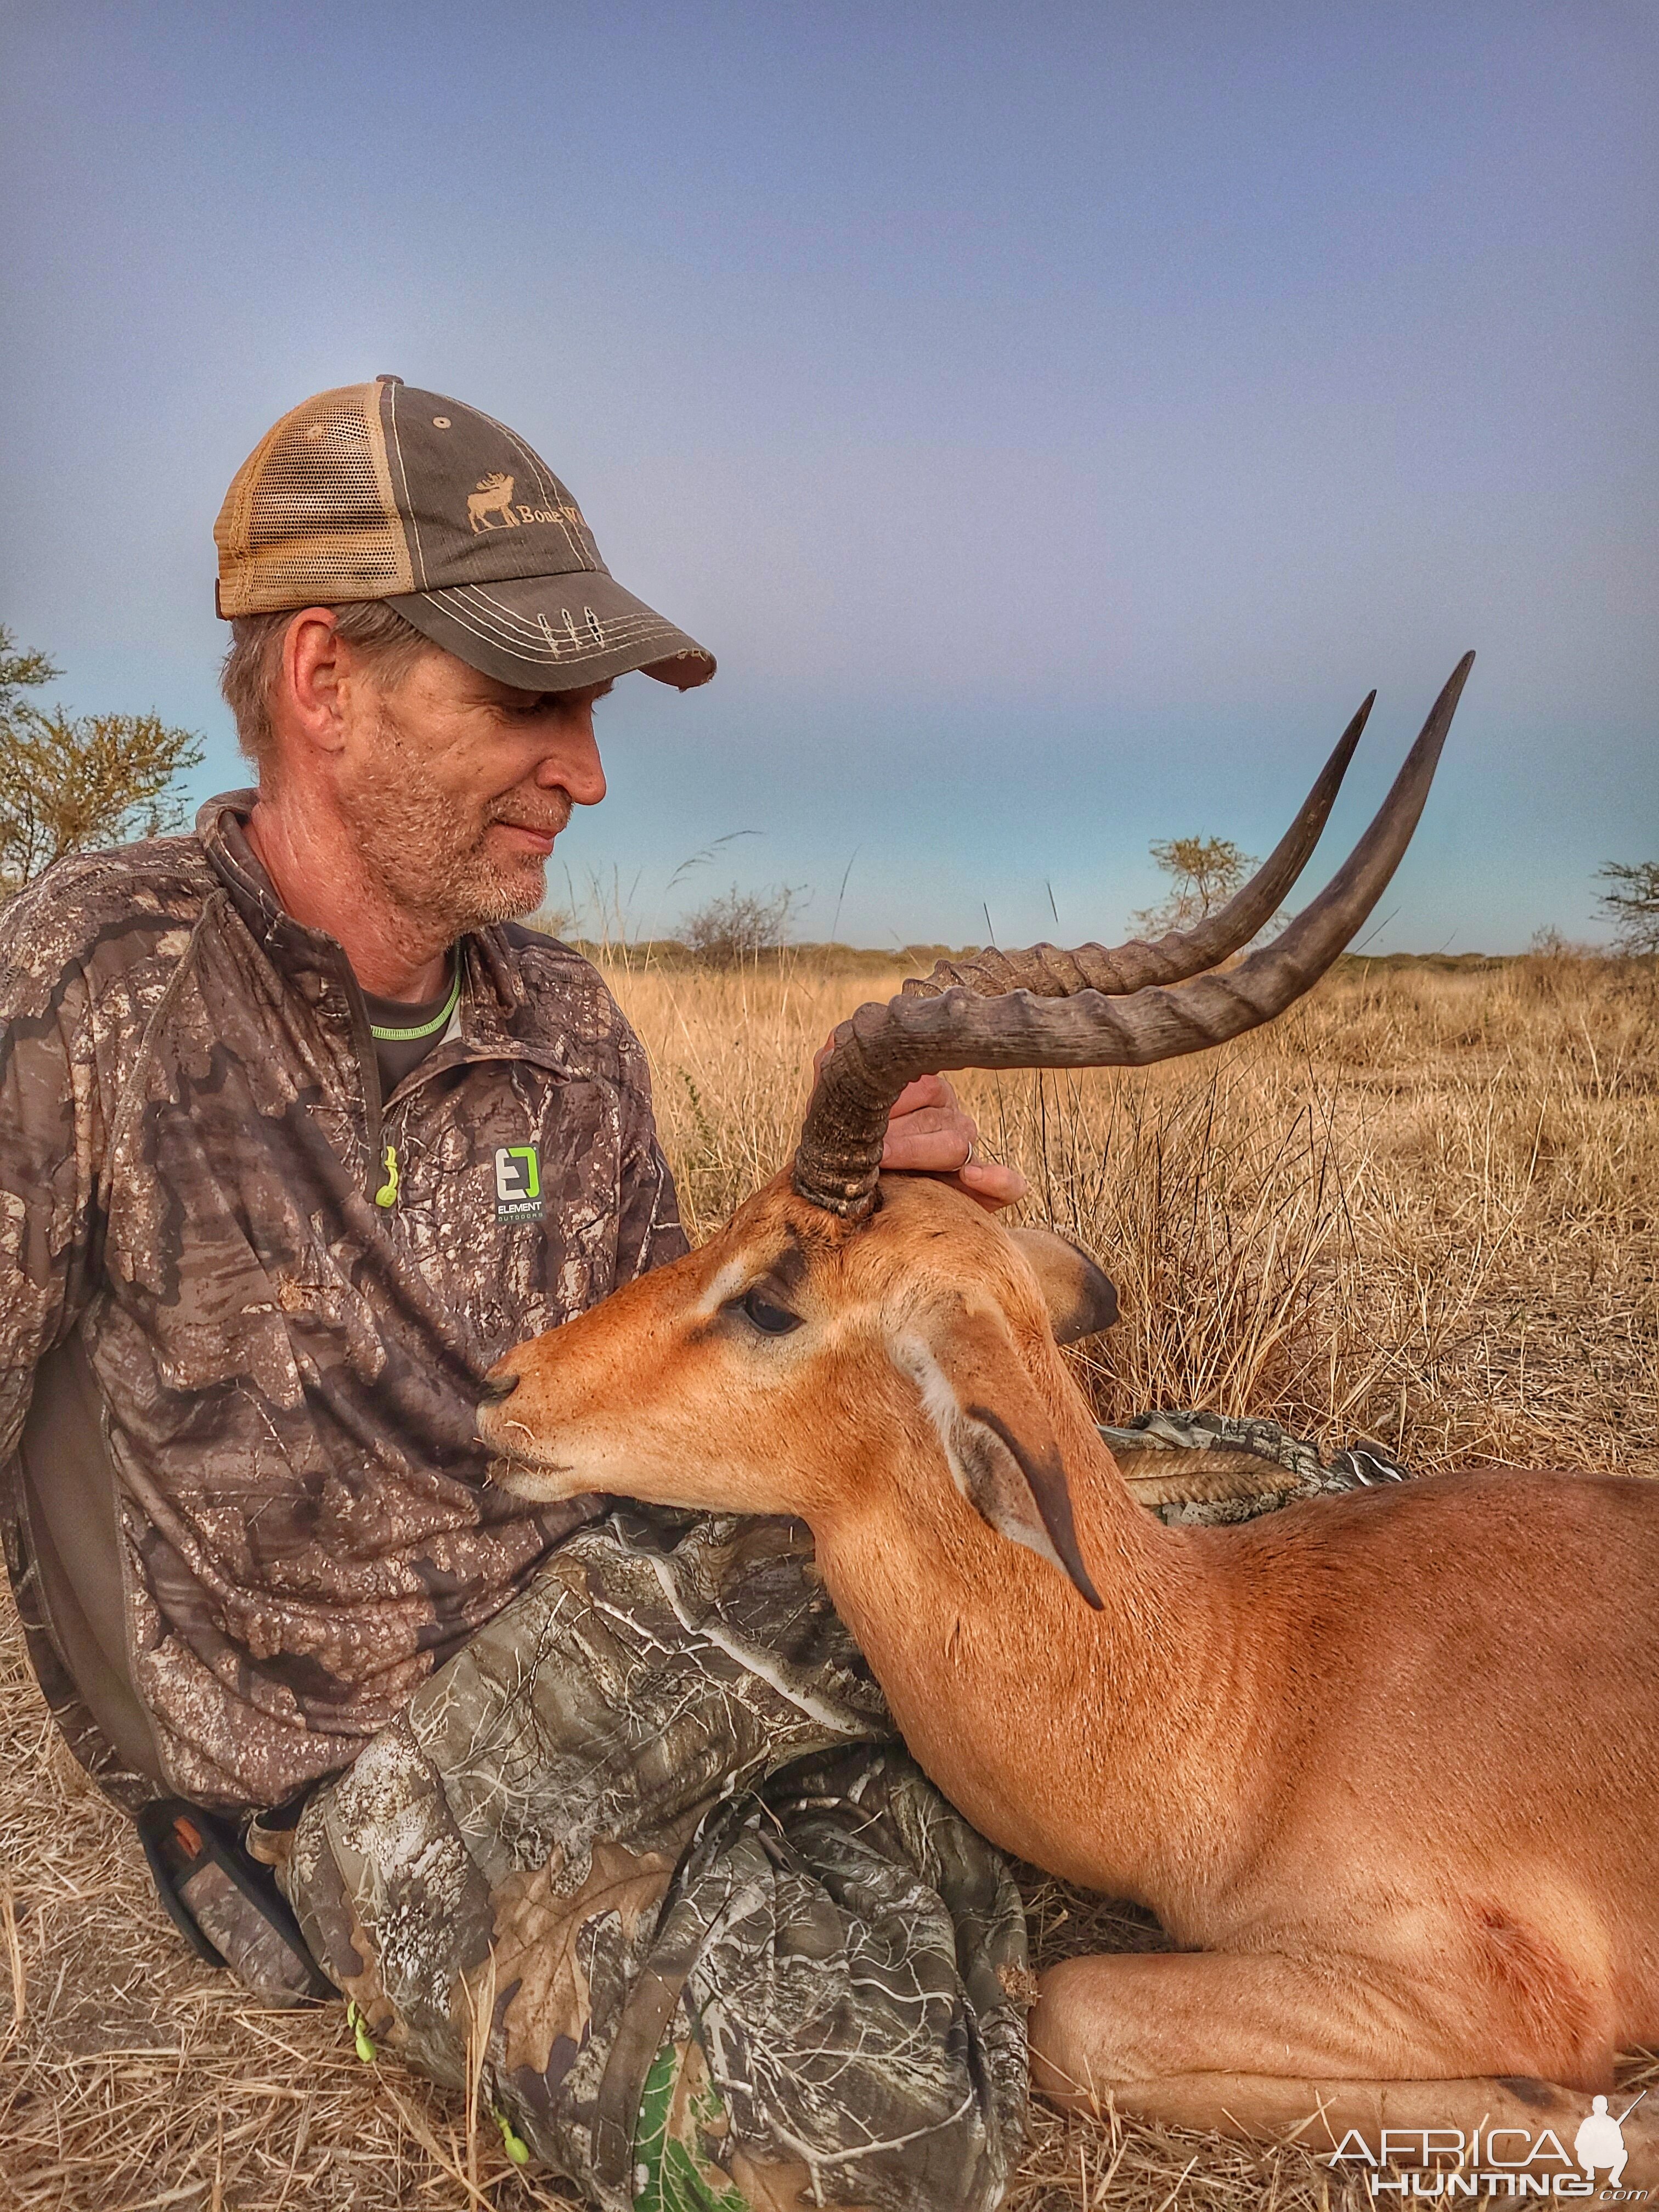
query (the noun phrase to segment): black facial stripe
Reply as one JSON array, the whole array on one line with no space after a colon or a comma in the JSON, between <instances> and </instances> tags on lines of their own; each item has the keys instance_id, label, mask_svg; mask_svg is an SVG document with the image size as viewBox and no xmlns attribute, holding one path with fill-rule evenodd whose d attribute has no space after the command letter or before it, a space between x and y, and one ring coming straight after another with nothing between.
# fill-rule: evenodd
<instances>
[{"instance_id":1,"label":"black facial stripe","mask_svg":"<svg viewBox=\"0 0 1659 2212\"><path fill-rule=\"evenodd\" d=\"M808 1272L810 1263L804 1246L792 1232L787 1243L772 1264L764 1280L774 1283L787 1295L800 1287Z\"/></svg>"}]
</instances>

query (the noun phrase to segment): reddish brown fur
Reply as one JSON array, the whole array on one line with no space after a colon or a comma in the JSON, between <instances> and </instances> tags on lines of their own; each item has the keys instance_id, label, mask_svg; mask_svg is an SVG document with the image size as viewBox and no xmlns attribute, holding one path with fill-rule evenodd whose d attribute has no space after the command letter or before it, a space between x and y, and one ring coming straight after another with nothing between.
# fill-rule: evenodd
<instances>
[{"instance_id":1,"label":"reddish brown fur","mask_svg":"<svg viewBox=\"0 0 1659 2212\"><path fill-rule=\"evenodd\" d=\"M1228 2084L1228 2112L1278 2127L1288 2082L1406 2083L1529 2075L1583 2091L1608 2087L1616 2050L1659 2038L1659 1492L1619 1478L1491 1470L1292 1506L1249 1524L1212 1530L1166 1529L1133 1503L1055 1347L1032 1260L998 1223L938 1182L890 1178L873 1219L851 1226L805 1205L780 1177L708 1244L503 1361L518 1387L481 1425L513 1460L501 1479L538 1495L595 1488L698 1508L799 1513L812 1526L829 1589L869 1656L908 1743L939 1785L994 1840L1073 1881L1146 1904L1190 1954L1073 1960L1048 1973L1033 2027L1040 2081L1062 2098L1134 2085L1132 2108L1192 2119L1196 2079ZM921 1345L963 1393L1053 1431L1070 1485L1082 1558L1104 1602L1095 1613L1051 1562L996 1534L962 1494L903 1347ZM732 1307L754 1283L803 1320L793 1334L763 1338Z\"/></svg>"}]
</instances>

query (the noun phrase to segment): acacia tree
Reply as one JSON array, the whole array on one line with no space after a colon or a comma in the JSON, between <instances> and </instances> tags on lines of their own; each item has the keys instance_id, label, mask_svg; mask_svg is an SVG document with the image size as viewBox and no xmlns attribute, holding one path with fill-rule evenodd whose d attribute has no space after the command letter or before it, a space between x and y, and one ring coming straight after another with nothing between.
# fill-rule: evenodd
<instances>
[{"instance_id":1,"label":"acacia tree","mask_svg":"<svg viewBox=\"0 0 1659 2212\"><path fill-rule=\"evenodd\" d=\"M1598 903L1612 925L1620 951L1632 956L1659 955L1659 860L1632 864L1609 862L1597 872L1598 878L1613 887L1598 896Z\"/></svg>"},{"instance_id":2,"label":"acacia tree","mask_svg":"<svg viewBox=\"0 0 1659 2212\"><path fill-rule=\"evenodd\" d=\"M179 823L184 799L171 788L176 777L200 763L202 741L191 731L167 726L158 716L108 714L72 717L58 708L46 712L24 697L25 692L52 682L61 673L43 653L18 650L10 631L0 624L0 899L11 896L65 854L162 833Z\"/></svg>"},{"instance_id":3,"label":"acacia tree","mask_svg":"<svg viewBox=\"0 0 1659 2212\"><path fill-rule=\"evenodd\" d=\"M21 702L22 691L54 681L62 673L42 653L17 650L12 634L0 623L0 720L7 720Z\"/></svg>"},{"instance_id":4,"label":"acacia tree","mask_svg":"<svg viewBox=\"0 0 1659 2212\"><path fill-rule=\"evenodd\" d=\"M1155 864L1170 878L1170 890L1163 902L1133 915L1133 922L1150 939L1172 930L1187 930L1230 900L1257 863L1231 839L1193 836L1152 842L1148 849Z\"/></svg>"}]
</instances>

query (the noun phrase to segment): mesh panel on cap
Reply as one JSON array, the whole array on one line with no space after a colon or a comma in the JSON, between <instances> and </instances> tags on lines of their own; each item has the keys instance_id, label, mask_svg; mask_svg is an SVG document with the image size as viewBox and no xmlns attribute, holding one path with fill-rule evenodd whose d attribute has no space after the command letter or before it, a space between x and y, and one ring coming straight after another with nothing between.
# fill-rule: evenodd
<instances>
[{"instance_id":1,"label":"mesh panel on cap","mask_svg":"<svg viewBox=\"0 0 1659 2212\"><path fill-rule=\"evenodd\" d=\"M227 497L214 532L220 549L220 608L226 617L319 603L343 603L407 593L414 585L404 527L393 499L379 409L379 387L372 385L336 389L307 400L277 422L240 471Z\"/></svg>"}]
</instances>

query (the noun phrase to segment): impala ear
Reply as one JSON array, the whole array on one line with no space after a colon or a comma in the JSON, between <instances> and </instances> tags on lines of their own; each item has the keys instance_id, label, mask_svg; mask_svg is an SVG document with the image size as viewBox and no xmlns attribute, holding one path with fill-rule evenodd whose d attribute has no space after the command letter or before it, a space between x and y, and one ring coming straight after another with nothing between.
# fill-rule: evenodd
<instances>
[{"instance_id":1,"label":"impala ear","mask_svg":"<svg viewBox=\"0 0 1659 2212\"><path fill-rule=\"evenodd\" d=\"M1047 1305L1055 1342L1066 1345L1111 1327L1120 1316L1116 1288L1091 1258L1077 1246L1051 1231L1037 1227L1013 1227L1009 1231L1035 1273Z\"/></svg>"},{"instance_id":2,"label":"impala ear","mask_svg":"<svg viewBox=\"0 0 1659 2212\"><path fill-rule=\"evenodd\" d=\"M988 1524L1004 1537L1036 1553L1065 1574L1091 1607L1103 1605L1078 1547L1069 1486L1053 1427L1000 1316L977 1313L957 1316L944 1330L907 1338L893 1347L896 1362L917 1382L924 1406L937 1429L957 1486Z\"/></svg>"}]
</instances>

